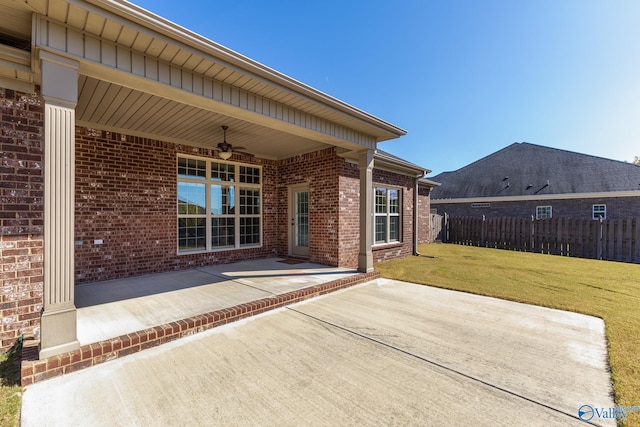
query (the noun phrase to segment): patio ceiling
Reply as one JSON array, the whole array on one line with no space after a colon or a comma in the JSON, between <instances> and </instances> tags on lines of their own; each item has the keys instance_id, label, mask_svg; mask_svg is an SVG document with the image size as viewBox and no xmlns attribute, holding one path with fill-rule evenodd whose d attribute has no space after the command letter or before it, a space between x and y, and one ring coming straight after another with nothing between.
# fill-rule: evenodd
<instances>
[{"instance_id":1,"label":"patio ceiling","mask_svg":"<svg viewBox=\"0 0 640 427\"><path fill-rule=\"evenodd\" d=\"M228 126L227 141L235 147L244 147L242 151L262 158L279 159L294 155L318 150L328 146L323 143L225 115L133 89L81 75L79 81L79 97L76 109L76 122L80 125L151 138L182 144L212 149L216 149L218 143L223 141L222 125Z\"/></svg>"},{"instance_id":2,"label":"patio ceiling","mask_svg":"<svg viewBox=\"0 0 640 427\"><path fill-rule=\"evenodd\" d=\"M350 129L377 142L397 138L407 132L395 126L293 79L123 0L9 0L0 4L0 27L13 38L31 40L34 13L64 25L71 31L79 31L88 37L121 49L139 53L171 68L185 71L273 102L309 117L317 117L329 126ZM76 110L76 119L81 125L213 149L222 139L221 125L228 125L227 141L233 145L246 147L246 152L262 157L277 159L336 145L348 151L365 148L359 144L303 129L298 130L285 121L263 120L240 111L236 113L217 105L186 101L169 90L165 94L159 84L151 91L132 76L112 77L108 68L101 69L85 62L80 67L79 100Z\"/></svg>"}]
</instances>

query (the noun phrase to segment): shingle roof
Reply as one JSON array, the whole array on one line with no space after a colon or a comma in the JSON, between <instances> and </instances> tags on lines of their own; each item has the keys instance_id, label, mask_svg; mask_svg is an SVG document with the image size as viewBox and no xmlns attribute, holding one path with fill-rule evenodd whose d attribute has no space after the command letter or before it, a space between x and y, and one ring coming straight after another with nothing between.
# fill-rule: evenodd
<instances>
[{"instance_id":1,"label":"shingle roof","mask_svg":"<svg viewBox=\"0 0 640 427\"><path fill-rule=\"evenodd\" d=\"M388 152L378 149L376 149L376 154L394 161L398 163L398 164L402 164L416 169L420 169L428 171L430 170L414 163L408 161L400 157L394 155Z\"/></svg>"},{"instance_id":2,"label":"shingle roof","mask_svg":"<svg viewBox=\"0 0 640 427\"><path fill-rule=\"evenodd\" d=\"M440 199L482 197L528 196L552 194L591 193L622 191L640 191L640 166L634 164L522 142L512 144L494 153L455 171L442 173L429 179L442 183L439 187L433 189L431 195L432 199Z\"/></svg>"}]
</instances>

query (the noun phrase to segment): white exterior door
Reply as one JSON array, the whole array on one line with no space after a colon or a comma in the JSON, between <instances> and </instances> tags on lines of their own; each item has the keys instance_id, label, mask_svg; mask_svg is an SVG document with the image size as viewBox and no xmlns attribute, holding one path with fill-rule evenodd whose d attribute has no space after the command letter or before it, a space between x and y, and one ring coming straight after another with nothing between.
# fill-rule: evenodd
<instances>
[{"instance_id":1,"label":"white exterior door","mask_svg":"<svg viewBox=\"0 0 640 427\"><path fill-rule=\"evenodd\" d=\"M290 187L289 194L289 249L290 255L295 256L307 257L309 254L309 188L307 184Z\"/></svg>"}]
</instances>

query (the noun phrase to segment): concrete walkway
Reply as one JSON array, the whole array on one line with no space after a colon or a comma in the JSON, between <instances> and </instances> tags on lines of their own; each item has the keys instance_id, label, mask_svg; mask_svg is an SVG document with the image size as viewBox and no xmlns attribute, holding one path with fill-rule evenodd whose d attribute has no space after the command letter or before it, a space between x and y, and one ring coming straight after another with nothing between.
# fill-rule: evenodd
<instances>
[{"instance_id":1,"label":"concrete walkway","mask_svg":"<svg viewBox=\"0 0 640 427\"><path fill-rule=\"evenodd\" d=\"M81 285L75 287L75 301L77 308L77 335L81 345L93 343L201 314L281 294L353 275L358 271L342 268L330 267L312 263L291 261L280 258L267 258L198 268Z\"/></svg>"},{"instance_id":2,"label":"concrete walkway","mask_svg":"<svg viewBox=\"0 0 640 427\"><path fill-rule=\"evenodd\" d=\"M613 407L607 363L603 321L593 317L382 279L363 284L218 328L139 353L27 387L23 397L22 426L268 425L287 426L310 425L559 425L585 425L578 417L578 409L585 404L604 408ZM615 425L615 420L592 419L595 425Z\"/></svg>"}]
</instances>

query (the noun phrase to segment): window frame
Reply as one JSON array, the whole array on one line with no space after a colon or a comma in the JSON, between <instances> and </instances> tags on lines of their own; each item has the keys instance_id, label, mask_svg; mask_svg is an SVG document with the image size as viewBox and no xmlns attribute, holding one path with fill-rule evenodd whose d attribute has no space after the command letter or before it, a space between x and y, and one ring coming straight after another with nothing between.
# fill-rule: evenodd
<instances>
[{"instance_id":1,"label":"window frame","mask_svg":"<svg viewBox=\"0 0 640 427\"><path fill-rule=\"evenodd\" d=\"M222 159L202 157L179 153L176 157L176 168L175 172L176 184L176 250L178 255L248 249L263 247L263 169L261 165L222 160ZM204 185L205 200L204 213L180 213L180 183ZM181 219L197 218L205 220L205 242L204 247L189 248L181 248L180 227ZM229 227L227 220L233 220L233 228L234 232L232 245L217 246L213 244L213 232L212 228L216 219L221 223L220 227ZM205 176L181 176L179 172L181 159L193 160L205 163ZM227 192L220 205L222 209L222 213L214 213L214 202L212 193L215 187L219 187L223 194ZM252 238L245 234L241 235L241 230L255 229L257 225L258 233L250 233L253 238L257 238L257 242L243 243L244 238ZM226 179L212 178L212 171L216 171ZM214 164L225 165L222 169L218 165L217 169L212 168ZM241 197L245 197L245 203L241 208ZM233 166L233 173L229 172L229 166ZM250 175L250 182L241 182L241 179L249 180ZM245 174L241 178L241 167ZM253 202L249 202L246 198L253 198ZM253 173L247 174L253 168ZM256 178L259 182L255 183Z\"/></svg>"},{"instance_id":2,"label":"window frame","mask_svg":"<svg viewBox=\"0 0 640 427\"><path fill-rule=\"evenodd\" d=\"M536 206L536 220L543 219L551 219L552 217L552 206L548 205L543 205L539 206ZM547 209L548 207L548 216L545 216L547 215L541 217L540 212L543 209Z\"/></svg>"},{"instance_id":3,"label":"window frame","mask_svg":"<svg viewBox=\"0 0 640 427\"><path fill-rule=\"evenodd\" d=\"M592 207L592 219L594 220L598 220L601 218L604 220L608 219L607 218L607 213L606 204L593 204ZM603 208L602 212L596 212L596 207L601 207Z\"/></svg>"},{"instance_id":4,"label":"window frame","mask_svg":"<svg viewBox=\"0 0 640 427\"><path fill-rule=\"evenodd\" d=\"M373 187L373 231L373 247L392 244L402 243L403 215L403 206L402 201L403 199L402 188L393 186L374 184ZM377 209L378 206L377 189L385 189L385 212L378 212ZM384 241L377 240L377 218L385 218L385 220ZM397 233L398 235L397 239L391 240L391 218L397 218L398 228ZM397 212L391 212L391 191L397 192Z\"/></svg>"}]
</instances>

